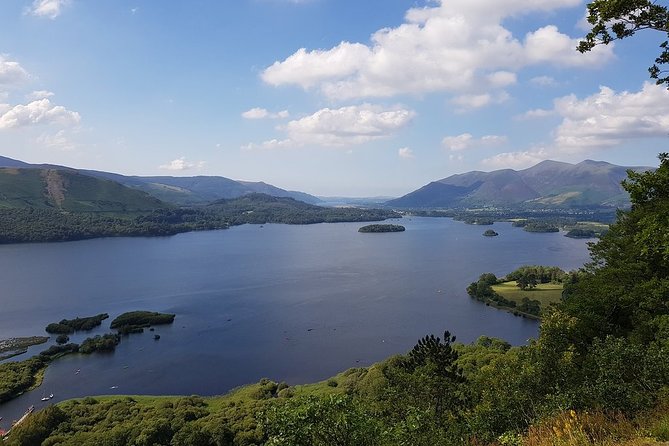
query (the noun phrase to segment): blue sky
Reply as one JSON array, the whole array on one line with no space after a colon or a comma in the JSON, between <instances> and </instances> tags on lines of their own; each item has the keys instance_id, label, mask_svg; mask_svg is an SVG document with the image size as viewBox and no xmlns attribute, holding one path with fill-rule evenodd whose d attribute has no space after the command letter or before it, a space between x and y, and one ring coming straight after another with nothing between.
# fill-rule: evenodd
<instances>
[{"instance_id":1,"label":"blue sky","mask_svg":"<svg viewBox=\"0 0 669 446\"><path fill-rule=\"evenodd\" d=\"M469 170L521 169L547 158L575 162L590 158L626 165L656 165L657 152L665 151L669 126L669 92L648 82L646 70L656 55L661 35L643 34L582 56L573 49L584 32L585 1L575 0L236 0L232 1L86 0L1 0L0 5L0 154L34 163L45 162L138 175L220 175L235 179L263 181L282 187L322 195L368 196L405 194L429 182Z\"/></svg>"}]
</instances>

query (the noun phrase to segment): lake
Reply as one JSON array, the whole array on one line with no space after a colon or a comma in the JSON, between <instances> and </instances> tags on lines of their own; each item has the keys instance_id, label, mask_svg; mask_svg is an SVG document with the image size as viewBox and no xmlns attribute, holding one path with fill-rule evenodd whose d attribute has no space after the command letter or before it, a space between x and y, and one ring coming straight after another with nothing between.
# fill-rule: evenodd
<instances>
[{"instance_id":1,"label":"lake","mask_svg":"<svg viewBox=\"0 0 669 446\"><path fill-rule=\"evenodd\" d=\"M110 319L125 311L146 310L176 313L175 324L155 328L162 339L155 341L151 332L124 337L114 354L74 355L55 361L48 367L42 387L0 406L1 426L5 427L31 404L42 408L42 394L55 393L54 402L73 397L104 394L222 394L239 385L255 382L264 377L295 384L319 381L348 368L368 365L392 355L408 351L422 336L432 333L441 336L447 328L462 342L470 342L482 335L499 337L518 345L537 335L538 323L484 305L469 298L464 288L484 271L502 275L523 265L540 264L575 269L588 260L587 242L564 237L562 233L530 234L507 223L494 223L499 237L482 237L485 227L467 225L447 218L409 218L393 221L407 227L404 233L360 234L356 230L365 224L349 223L306 225L244 225L227 230L195 232L160 238L113 238L61 243L0 246L0 339L43 334L45 325L62 319L107 312L111 316L98 331L72 336L74 343L108 330ZM30 348L29 355L47 348L47 344Z\"/></svg>"}]
</instances>

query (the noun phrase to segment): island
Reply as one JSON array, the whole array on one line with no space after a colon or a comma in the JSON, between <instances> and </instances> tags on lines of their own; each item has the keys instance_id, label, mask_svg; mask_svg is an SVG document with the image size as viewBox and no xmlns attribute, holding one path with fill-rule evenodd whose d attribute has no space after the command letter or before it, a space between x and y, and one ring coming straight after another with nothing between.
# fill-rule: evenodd
<instances>
[{"instance_id":1,"label":"island","mask_svg":"<svg viewBox=\"0 0 669 446\"><path fill-rule=\"evenodd\" d=\"M566 237L573 238L594 238L597 236L594 230L588 229L584 229L576 228L568 231L565 235Z\"/></svg>"},{"instance_id":2,"label":"island","mask_svg":"<svg viewBox=\"0 0 669 446\"><path fill-rule=\"evenodd\" d=\"M143 329L155 325L170 324L174 322L175 314L145 311L125 312L113 320L110 327L117 330L121 334L125 334L143 332Z\"/></svg>"},{"instance_id":3,"label":"island","mask_svg":"<svg viewBox=\"0 0 669 446\"><path fill-rule=\"evenodd\" d=\"M106 313L102 313L94 316L71 319L63 319L57 323L48 324L45 330L51 334L71 334L77 331L89 331L101 325L103 320L107 319L110 316Z\"/></svg>"},{"instance_id":4,"label":"island","mask_svg":"<svg viewBox=\"0 0 669 446\"><path fill-rule=\"evenodd\" d=\"M544 233L559 232L559 227L549 222L537 221L527 222L523 227L523 229L528 232L540 233Z\"/></svg>"},{"instance_id":5,"label":"island","mask_svg":"<svg viewBox=\"0 0 669 446\"><path fill-rule=\"evenodd\" d=\"M536 319L540 319L546 308L561 301L564 285L570 276L558 267L534 266L524 266L499 279L492 273L481 274L478 281L470 284L467 289L468 294L473 298L493 307L509 311L516 315Z\"/></svg>"},{"instance_id":6,"label":"island","mask_svg":"<svg viewBox=\"0 0 669 446\"><path fill-rule=\"evenodd\" d=\"M490 237L498 236L499 234L493 230L491 229L487 229L483 234L483 236Z\"/></svg>"},{"instance_id":7,"label":"island","mask_svg":"<svg viewBox=\"0 0 669 446\"><path fill-rule=\"evenodd\" d=\"M405 227L400 225L390 224L374 224L370 225L364 226L358 229L358 232L365 233L375 233L396 232L401 232L405 231Z\"/></svg>"}]
</instances>

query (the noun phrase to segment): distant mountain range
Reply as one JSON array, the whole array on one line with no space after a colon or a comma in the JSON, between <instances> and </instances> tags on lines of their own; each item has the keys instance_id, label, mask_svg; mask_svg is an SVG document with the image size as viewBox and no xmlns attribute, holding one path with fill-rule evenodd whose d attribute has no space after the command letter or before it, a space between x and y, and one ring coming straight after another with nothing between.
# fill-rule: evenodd
<instances>
[{"instance_id":1,"label":"distant mountain range","mask_svg":"<svg viewBox=\"0 0 669 446\"><path fill-rule=\"evenodd\" d=\"M173 205L185 205L204 204L217 200L234 198L253 193L261 193L277 197L286 197L313 204L322 202L319 198L302 192L288 191L263 182L236 181L228 178L216 176L173 177L169 176L126 176L114 173L92 170L74 169L70 167L46 164L30 164L22 161L0 156L1 176L4 180L0 186L0 207L15 207L22 202L34 206L54 206L57 201L58 206L68 211L81 208L93 210L113 210L126 206L128 210L142 210L153 209L156 203L162 202ZM55 201L46 190L49 175L45 172L57 172L60 177L64 196ZM88 198L80 195L75 198L71 197L71 189L84 181L88 182ZM116 200L100 191L105 190L111 191L111 182L126 188L116 188ZM137 192L148 194L144 201L139 198L144 195ZM15 176L6 169L14 169L14 174L21 174ZM93 182L91 178L104 181ZM75 207L73 200L79 202ZM31 173L23 170L36 171Z\"/></svg>"},{"instance_id":2,"label":"distant mountain range","mask_svg":"<svg viewBox=\"0 0 669 446\"><path fill-rule=\"evenodd\" d=\"M642 171L653 169L649 167L622 167L605 162L588 160L576 164L547 160L527 169L517 171L509 169L487 172L475 171L451 176L428 184L415 191L396 199L386 202L387 206L398 208L447 208L506 207L539 208L624 207L629 205L629 196L619 183L626 177L626 170Z\"/></svg>"}]
</instances>

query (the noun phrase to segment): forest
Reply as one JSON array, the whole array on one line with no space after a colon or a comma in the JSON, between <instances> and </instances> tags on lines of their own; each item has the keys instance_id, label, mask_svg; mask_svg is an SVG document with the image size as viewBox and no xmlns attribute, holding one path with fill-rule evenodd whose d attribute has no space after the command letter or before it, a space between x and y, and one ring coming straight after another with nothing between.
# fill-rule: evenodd
<instances>
[{"instance_id":1,"label":"forest","mask_svg":"<svg viewBox=\"0 0 669 446\"><path fill-rule=\"evenodd\" d=\"M221 200L206 206L158 209L148 213L74 213L51 209L23 208L1 210L0 215L0 244L30 242L46 242L79 240L102 237L133 236L167 236L190 231L223 229L242 224L264 224L268 223L307 224L330 222L355 222L378 221L401 216L389 210L350 208L329 208L312 205L289 198L273 197L262 194L251 194L235 199Z\"/></svg>"}]
</instances>

